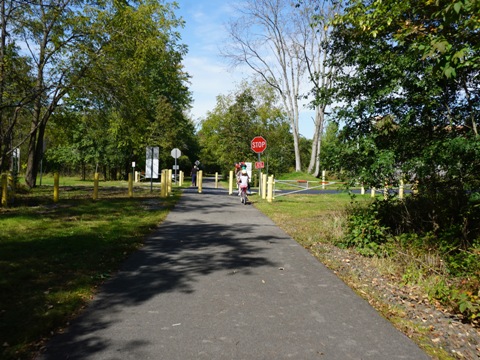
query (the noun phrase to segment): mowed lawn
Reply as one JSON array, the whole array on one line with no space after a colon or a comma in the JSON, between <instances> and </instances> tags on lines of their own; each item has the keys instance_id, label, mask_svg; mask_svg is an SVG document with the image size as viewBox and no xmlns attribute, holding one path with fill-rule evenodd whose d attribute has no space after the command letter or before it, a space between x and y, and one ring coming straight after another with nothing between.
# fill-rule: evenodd
<instances>
[{"instance_id":1,"label":"mowed lawn","mask_svg":"<svg viewBox=\"0 0 480 360\"><path fill-rule=\"evenodd\" d=\"M92 201L93 187L65 183L60 187L60 201L53 204L53 188L46 185L35 189L31 193L19 195L12 206L0 209L0 333L1 359L29 359L51 333L66 324L71 317L77 313L94 294L96 288L116 270L129 254L141 247L145 236L157 227L180 196L177 190L167 198L160 198L157 188L152 193L148 187L135 187L133 197L129 197L126 183L117 186L101 184L98 200Z\"/></svg>"}]
</instances>

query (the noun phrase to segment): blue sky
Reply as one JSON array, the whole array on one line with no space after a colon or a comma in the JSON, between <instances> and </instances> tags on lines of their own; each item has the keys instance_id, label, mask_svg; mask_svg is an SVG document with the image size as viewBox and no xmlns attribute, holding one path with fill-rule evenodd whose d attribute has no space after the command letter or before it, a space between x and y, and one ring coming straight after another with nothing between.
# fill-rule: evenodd
<instances>
[{"instance_id":1,"label":"blue sky","mask_svg":"<svg viewBox=\"0 0 480 360\"><path fill-rule=\"evenodd\" d=\"M180 8L177 12L177 16L181 16L186 21L185 28L181 30L182 42L188 46L189 50L184 60L186 71L192 76L191 83L191 90L193 94L194 103L191 112L194 120L205 118L207 111L212 111L216 103L216 97L221 94L225 95L233 91L243 78L247 78L251 73L247 68L229 68L228 62L220 56L220 50L226 40L225 25L234 14L233 1L209 0L176 0ZM313 124L311 118L313 114L311 111L304 111L301 118L300 133L309 139L313 137Z\"/></svg>"}]
</instances>

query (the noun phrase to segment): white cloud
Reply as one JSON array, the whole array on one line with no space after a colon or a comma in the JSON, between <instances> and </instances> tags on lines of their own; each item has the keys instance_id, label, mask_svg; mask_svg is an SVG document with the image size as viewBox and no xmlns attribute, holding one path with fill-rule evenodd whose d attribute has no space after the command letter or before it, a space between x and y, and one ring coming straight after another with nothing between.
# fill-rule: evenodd
<instances>
[{"instance_id":1,"label":"white cloud","mask_svg":"<svg viewBox=\"0 0 480 360\"><path fill-rule=\"evenodd\" d=\"M233 5L220 0L178 0L180 11L178 15L183 17L186 22L186 26L182 31L182 41L188 46L189 51L184 60L185 70L191 75L191 89L194 101L191 116L195 121L205 117L208 111L212 111L216 104L217 95L226 95L233 91L243 78L246 78L253 73L247 67L230 69L228 63L220 54L220 50L225 42L227 37L225 26L233 12ZM301 113L300 133L308 138L312 137L313 132L312 117L313 112L305 109L300 109Z\"/></svg>"},{"instance_id":2,"label":"white cloud","mask_svg":"<svg viewBox=\"0 0 480 360\"><path fill-rule=\"evenodd\" d=\"M235 89L236 85L240 83L242 79L245 75L239 71L235 72L227 72L225 64L217 61L213 58L196 56L198 57L187 57L184 64L187 71L191 76L191 89L193 93L194 102L192 112L193 118L197 119L205 116L207 112L213 110L216 104L216 97L219 95L226 95Z\"/></svg>"}]
</instances>

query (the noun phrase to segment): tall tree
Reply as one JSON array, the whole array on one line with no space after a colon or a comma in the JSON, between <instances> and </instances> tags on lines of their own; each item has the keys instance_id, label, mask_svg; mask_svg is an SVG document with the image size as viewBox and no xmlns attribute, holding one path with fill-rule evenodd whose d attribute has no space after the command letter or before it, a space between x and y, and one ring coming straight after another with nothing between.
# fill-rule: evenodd
<instances>
[{"instance_id":1,"label":"tall tree","mask_svg":"<svg viewBox=\"0 0 480 360\"><path fill-rule=\"evenodd\" d=\"M90 7L82 1L74 0L54 0L50 1L28 2L22 4L22 13L18 20L17 30L20 35L20 39L25 45L33 62L33 71L35 79L32 117L29 136L27 170L25 176L27 185L31 187L35 186L39 163L43 152L45 131L49 120L63 98L84 74L91 61L86 58L86 47L93 51L98 50L85 45L92 32L89 27L96 21L95 13L90 11Z\"/></svg>"},{"instance_id":2,"label":"tall tree","mask_svg":"<svg viewBox=\"0 0 480 360\"><path fill-rule=\"evenodd\" d=\"M379 186L386 180L398 180L399 170L409 180L418 180L423 193L435 198L449 194L456 202L466 204L469 192L479 186L476 176L480 171L480 166L476 155L480 150L476 126L480 112L480 93L478 84L479 68L474 59L478 59L479 53L478 41L475 41L480 25L471 19L478 19L478 7L471 1L447 2L422 2L387 0L383 1L350 1L343 15L336 20L335 37L336 62L338 66L343 66L342 72L337 79L337 101L342 103L337 115L346 125L343 131L346 146L343 153L346 166L357 176L363 176L371 186ZM463 40L457 36L457 31L462 32ZM427 50L427 43L433 46ZM353 153L358 156L354 162Z\"/></svg>"},{"instance_id":3,"label":"tall tree","mask_svg":"<svg viewBox=\"0 0 480 360\"><path fill-rule=\"evenodd\" d=\"M294 157L291 151L293 140L285 114L278 104L278 100L275 93L271 87L261 82L254 82L250 84L244 83L240 85L236 92L228 95L221 95L217 97L217 105L202 122L199 134L202 151L202 163L211 168L226 173L232 169L234 163L241 161L256 161L256 157L249 147L253 135L263 135L269 145L264 155L267 159L269 166L269 171L278 173L287 171L294 164Z\"/></svg>"},{"instance_id":4,"label":"tall tree","mask_svg":"<svg viewBox=\"0 0 480 360\"><path fill-rule=\"evenodd\" d=\"M77 147L82 143L98 147L92 152L101 155L95 159L110 169L106 174L126 176L133 160L141 167L144 161L145 146L160 146L162 167L170 157L172 146L181 148L182 152L193 158L198 154L198 146L194 137L194 126L184 113L191 103L191 96L187 86L188 76L184 71L181 63L186 50L185 46L180 43L180 38L176 28L182 26L183 22L174 16L175 5L165 5L153 0L139 3L135 6L124 6L109 16L105 16L97 26L104 28L104 36L110 40L103 45L101 57L96 60L85 76L69 93L63 104L73 106L88 123L88 131L83 131L85 139L77 138ZM99 133L103 134L102 139L97 138Z\"/></svg>"},{"instance_id":5,"label":"tall tree","mask_svg":"<svg viewBox=\"0 0 480 360\"><path fill-rule=\"evenodd\" d=\"M18 128L24 125L19 125L19 121L24 119L34 96L31 90L32 84L32 80L30 72L30 65L27 58L19 54L19 49L15 43L15 39L16 19L21 16L22 10L21 3L16 1L8 1L2 0L0 3L0 171L8 170L11 165L10 159L13 151L24 139L15 137L19 135Z\"/></svg>"},{"instance_id":6,"label":"tall tree","mask_svg":"<svg viewBox=\"0 0 480 360\"><path fill-rule=\"evenodd\" d=\"M303 58L302 48L299 44L299 31L292 19L295 15L295 7L287 0L248 0L242 3L242 8L237 9L240 16L229 24L228 31L231 42L224 52L225 56L231 59L234 65L246 64L267 83L277 91L288 116L294 141L295 167L296 171L301 171L301 157L299 143L299 98L302 92L301 85L306 69L306 64Z\"/></svg>"},{"instance_id":7,"label":"tall tree","mask_svg":"<svg viewBox=\"0 0 480 360\"><path fill-rule=\"evenodd\" d=\"M307 72L310 81L312 85L311 95L314 97L311 103L315 110L314 117L314 132L310 160L307 171L317 177L320 175L320 155L322 136L324 128L325 118L327 108L332 102L332 85L335 79L336 70L329 58L334 55L329 49L330 38L331 34L331 23L335 15L340 9L342 1L319 0L301 0L297 6L299 14L294 19L298 24L300 45L303 50L303 58L306 64Z\"/></svg>"}]
</instances>

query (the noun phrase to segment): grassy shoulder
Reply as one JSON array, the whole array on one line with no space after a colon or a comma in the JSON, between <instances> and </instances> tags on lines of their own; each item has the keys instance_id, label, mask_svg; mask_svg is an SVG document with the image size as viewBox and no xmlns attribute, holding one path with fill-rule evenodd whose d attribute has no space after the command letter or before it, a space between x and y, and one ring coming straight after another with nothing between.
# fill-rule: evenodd
<instances>
[{"instance_id":1,"label":"grassy shoulder","mask_svg":"<svg viewBox=\"0 0 480 360\"><path fill-rule=\"evenodd\" d=\"M410 337L434 359L455 359L442 348L443 344L432 342L431 330L425 324L420 316L416 321L408 317L405 310L394 303L385 301L386 293L394 288L405 289L406 293L401 295L407 297L411 289L403 282L402 273L403 269L401 264L396 263L397 258L390 258L364 257L352 250L346 249L339 249L335 244L344 237L346 226L346 208L351 205L352 199L347 193L323 194L319 196L303 195L291 195L284 197L280 197L269 203L255 196L251 198L255 206L275 222L280 227L300 244L311 252L318 259L333 271L353 289L364 298L399 329ZM384 277L390 285L381 285L385 288L372 286L380 282L380 277ZM370 196L356 197L359 202L371 202ZM416 288L420 293L425 294L425 290Z\"/></svg>"},{"instance_id":2,"label":"grassy shoulder","mask_svg":"<svg viewBox=\"0 0 480 360\"><path fill-rule=\"evenodd\" d=\"M61 185L59 202L53 203L52 187L44 186L23 194L17 194L14 206L0 209L0 264L0 338L2 342L2 359L30 359L33 353L52 332L66 324L71 317L79 311L94 294L98 285L108 278L130 254L142 246L145 237L163 220L181 195L176 190L169 198L160 198L158 192L142 186L135 187L133 197L128 197L126 186L118 183L104 184L100 191L100 200L92 201L92 188L72 179L66 180Z\"/></svg>"}]
</instances>

